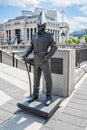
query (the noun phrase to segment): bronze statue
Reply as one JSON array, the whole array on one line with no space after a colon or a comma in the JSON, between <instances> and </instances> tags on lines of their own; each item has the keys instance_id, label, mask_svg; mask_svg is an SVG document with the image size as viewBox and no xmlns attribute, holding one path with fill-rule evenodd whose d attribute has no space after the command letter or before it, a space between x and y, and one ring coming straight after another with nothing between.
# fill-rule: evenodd
<instances>
[{"instance_id":1,"label":"bronze statue","mask_svg":"<svg viewBox=\"0 0 87 130\"><path fill-rule=\"evenodd\" d=\"M55 42L53 38L51 33L47 32L45 32L46 24L46 18L44 12L41 12L38 18L37 22L37 26L38 30L37 34L34 35L31 42L31 45L26 52L26 53L23 57L25 60L28 56L28 55L32 53L33 50L34 54L34 80L33 93L32 97L27 101L31 102L38 98L39 93L39 89L41 74L41 72L42 70L46 81L46 106L48 106L52 101L52 83L51 70L49 64L49 60L53 54L54 54L57 49L56 43ZM50 46L50 50L49 48Z\"/></svg>"}]
</instances>

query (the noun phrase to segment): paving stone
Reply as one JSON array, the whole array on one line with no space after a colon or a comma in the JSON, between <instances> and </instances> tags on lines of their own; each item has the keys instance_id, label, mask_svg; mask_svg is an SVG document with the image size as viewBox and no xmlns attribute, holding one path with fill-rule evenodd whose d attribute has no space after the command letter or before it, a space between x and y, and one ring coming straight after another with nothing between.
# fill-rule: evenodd
<instances>
[{"instance_id":1,"label":"paving stone","mask_svg":"<svg viewBox=\"0 0 87 130\"><path fill-rule=\"evenodd\" d=\"M62 113L60 115L59 113L56 117L52 117L52 119L61 121L74 125L81 127L85 127L87 123L87 120L85 119L84 119L74 116Z\"/></svg>"},{"instance_id":2,"label":"paving stone","mask_svg":"<svg viewBox=\"0 0 87 130\"><path fill-rule=\"evenodd\" d=\"M11 118L11 116L12 118L14 114L8 112L1 109L0 110L0 120L6 121L7 120ZM10 109L10 108L9 107L9 109Z\"/></svg>"},{"instance_id":3,"label":"paving stone","mask_svg":"<svg viewBox=\"0 0 87 130\"><path fill-rule=\"evenodd\" d=\"M0 109L7 111L11 113L15 113L18 109L19 110L17 106L15 104L15 106L11 104L7 103L6 103L0 107Z\"/></svg>"},{"instance_id":4,"label":"paving stone","mask_svg":"<svg viewBox=\"0 0 87 130\"><path fill-rule=\"evenodd\" d=\"M66 107L63 112L64 114L68 114L74 116L85 119L87 120L87 112L75 109L68 107Z\"/></svg>"},{"instance_id":5,"label":"paving stone","mask_svg":"<svg viewBox=\"0 0 87 130\"><path fill-rule=\"evenodd\" d=\"M15 93L10 93L9 95L18 100L24 100L25 98L23 95L25 94Z\"/></svg>"},{"instance_id":6,"label":"paving stone","mask_svg":"<svg viewBox=\"0 0 87 130\"><path fill-rule=\"evenodd\" d=\"M0 127L0 130L39 130L46 121L47 120L42 119L44 118L39 118L35 116L32 116L34 115L27 113L29 114L22 112L20 113L19 113L12 118L12 119L5 123Z\"/></svg>"},{"instance_id":7,"label":"paving stone","mask_svg":"<svg viewBox=\"0 0 87 130\"><path fill-rule=\"evenodd\" d=\"M10 104L16 105L20 100L14 99L13 99L7 102Z\"/></svg>"},{"instance_id":8,"label":"paving stone","mask_svg":"<svg viewBox=\"0 0 87 130\"><path fill-rule=\"evenodd\" d=\"M73 96L73 97L84 100L87 100L87 96L86 95L82 95L82 94L75 93Z\"/></svg>"},{"instance_id":9,"label":"paving stone","mask_svg":"<svg viewBox=\"0 0 87 130\"><path fill-rule=\"evenodd\" d=\"M87 93L85 89L85 92L80 90L81 91L78 90L74 93L78 94L82 94L81 95L87 96Z\"/></svg>"},{"instance_id":10,"label":"paving stone","mask_svg":"<svg viewBox=\"0 0 87 130\"><path fill-rule=\"evenodd\" d=\"M0 89L4 90L5 89L10 88L11 85L6 84L1 86L0 85Z\"/></svg>"},{"instance_id":11,"label":"paving stone","mask_svg":"<svg viewBox=\"0 0 87 130\"><path fill-rule=\"evenodd\" d=\"M67 106L71 108L78 109L76 110L86 111L87 113L87 106L85 105L80 104L71 102L69 102Z\"/></svg>"},{"instance_id":12,"label":"paving stone","mask_svg":"<svg viewBox=\"0 0 87 130\"><path fill-rule=\"evenodd\" d=\"M14 86L10 84L10 85L7 86L2 88L4 92L5 91L11 91L16 89L18 88Z\"/></svg>"},{"instance_id":13,"label":"paving stone","mask_svg":"<svg viewBox=\"0 0 87 130\"><path fill-rule=\"evenodd\" d=\"M81 91L85 93L87 89L87 88L83 88L83 86L81 89L81 87L77 89L77 91Z\"/></svg>"},{"instance_id":14,"label":"paving stone","mask_svg":"<svg viewBox=\"0 0 87 130\"><path fill-rule=\"evenodd\" d=\"M2 98L0 98L0 106L4 104L12 99L10 96L6 96Z\"/></svg>"},{"instance_id":15,"label":"paving stone","mask_svg":"<svg viewBox=\"0 0 87 130\"><path fill-rule=\"evenodd\" d=\"M8 95L1 90L0 91L0 98L7 96Z\"/></svg>"},{"instance_id":16,"label":"paving stone","mask_svg":"<svg viewBox=\"0 0 87 130\"><path fill-rule=\"evenodd\" d=\"M87 84L84 83L80 85L80 88L84 88L87 89ZM78 89L79 89L79 88L78 87Z\"/></svg>"},{"instance_id":17,"label":"paving stone","mask_svg":"<svg viewBox=\"0 0 87 130\"><path fill-rule=\"evenodd\" d=\"M12 99L9 95L0 90L0 106L7 102L8 101Z\"/></svg>"},{"instance_id":18,"label":"paving stone","mask_svg":"<svg viewBox=\"0 0 87 130\"><path fill-rule=\"evenodd\" d=\"M5 121L0 120L0 125Z\"/></svg>"},{"instance_id":19,"label":"paving stone","mask_svg":"<svg viewBox=\"0 0 87 130\"><path fill-rule=\"evenodd\" d=\"M13 88L9 89L10 88L3 90L4 92L11 93L23 93L26 92L18 88Z\"/></svg>"},{"instance_id":20,"label":"paving stone","mask_svg":"<svg viewBox=\"0 0 87 130\"><path fill-rule=\"evenodd\" d=\"M53 128L49 128L45 126L44 125L41 129L40 127L40 130L55 130Z\"/></svg>"},{"instance_id":21,"label":"paving stone","mask_svg":"<svg viewBox=\"0 0 87 130\"><path fill-rule=\"evenodd\" d=\"M85 128L81 127L67 123L66 122L53 120L52 119L48 121L48 124L47 122L45 126L51 129L56 130L85 130L83 129Z\"/></svg>"},{"instance_id":22,"label":"paving stone","mask_svg":"<svg viewBox=\"0 0 87 130\"><path fill-rule=\"evenodd\" d=\"M87 106L87 100L77 98L73 97L70 99L70 102L81 104Z\"/></svg>"}]
</instances>

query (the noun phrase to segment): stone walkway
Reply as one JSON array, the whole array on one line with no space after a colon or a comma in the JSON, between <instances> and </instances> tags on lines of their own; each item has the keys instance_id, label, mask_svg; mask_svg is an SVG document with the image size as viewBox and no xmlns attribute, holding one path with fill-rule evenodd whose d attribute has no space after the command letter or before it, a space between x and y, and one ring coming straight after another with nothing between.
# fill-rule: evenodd
<instances>
[{"instance_id":1,"label":"stone walkway","mask_svg":"<svg viewBox=\"0 0 87 130\"><path fill-rule=\"evenodd\" d=\"M0 130L65 130L87 130L87 74L85 74L78 84L75 86L75 90L72 95L65 100L60 104L60 107L48 121L47 121L44 119L33 115L29 113L28 114L23 112L18 109L16 105L20 100L24 99L27 94L25 93L28 92L29 92L28 81L27 72L19 69L14 68L4 64L0 63ZM32 73L31 76L33 79Z\"/></svg>"},{"instance_id":2,"label":"stone walkway","mask_svg":"<svg viewBox=\"0 0 87 130\"><path fill-rule=\"evenodd\" d=\"M17 107L17 103L21 101L22 99L23 101L28 94L29 96L29 87L27 73L26 71L14 68L7 65L1 63L0 66L0 130L35 130L33 129L37 130L40 129L45 122L46 121L42 118L40 118L29 113L28 114L23 112ZM31 78L33 78L32 74L31 73Z\"/></svg>"},{"instance_id":3,"label":"stone walkway","mask_svg":"<svg viewBox=\"0 0 87 130\"><path fill-rule=\"evenodd\" d=\"M79 87L74 91L71 97L70 97L68 102L66 106L65 107L61 108L55 112L55 113L51 118L40 130L65 130L63 129L68 130L87 130L87 73L83 78L83 80Z\"/></svg>"}]
</instances>

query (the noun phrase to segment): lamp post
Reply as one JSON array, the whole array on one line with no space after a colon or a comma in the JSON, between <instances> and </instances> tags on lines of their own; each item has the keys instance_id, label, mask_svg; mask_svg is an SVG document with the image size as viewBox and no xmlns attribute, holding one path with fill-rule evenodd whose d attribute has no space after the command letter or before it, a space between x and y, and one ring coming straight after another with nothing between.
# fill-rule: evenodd
<instances>
[{"instance_id":1,"label":"lamp post","mask_svg":"<svg viewBox=\"0 0 87 130\"><path fill-rule=\"evenodd\" d=\"M62 40L62 45L63 43L63 29L64 23L63 25L64 17L64 13L65 13L63 9L62 10L61 12L60 12L62 16L62 34L61 32Z\"/></svg>"}]
</instances>

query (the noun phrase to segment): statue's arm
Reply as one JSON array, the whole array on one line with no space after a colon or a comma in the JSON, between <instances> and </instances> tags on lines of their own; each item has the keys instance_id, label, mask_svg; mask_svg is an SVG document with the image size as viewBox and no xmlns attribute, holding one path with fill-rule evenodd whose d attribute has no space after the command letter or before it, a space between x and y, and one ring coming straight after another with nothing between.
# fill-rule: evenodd
<instances>
[{"instance_id":1,"label":"statue's arm","mask_svg":"<svg viewBox=\"0 0 87 130\"><path fill-rule=\"evenodd\" d=\"M31 44L23 56L23 58L24 58L31 54L33 50L33 45L31 41Z\"/></svg>"},{"instance_id":2,"label":"statue's arm","mask_svg":"<svg viewBox=\"0 0 87 130\"><path fill-rule=\"evenodd\" d=\"M49 39L49 43L50 49L47 55L48 58L52 57L55 52L56 52L57 48L56 42L54 40L52 35L50 35Z\"/></svg>"}]
</instances>

